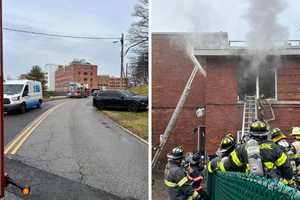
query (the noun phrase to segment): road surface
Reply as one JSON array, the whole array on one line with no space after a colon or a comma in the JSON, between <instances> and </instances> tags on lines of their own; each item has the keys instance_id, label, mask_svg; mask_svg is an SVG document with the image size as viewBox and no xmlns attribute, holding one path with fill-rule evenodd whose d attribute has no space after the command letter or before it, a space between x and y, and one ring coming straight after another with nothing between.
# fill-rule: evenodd
<instances>
[{"instance_id":1,"label":"road surface","mask_svg":"<svg viewBox=\"0 0 300 200\"><path fill-rule=\"evenodd\" d=\"M4 115L4 132L5 136L4 137L5 141L5 145L10 142L13 138L15 138L18 133L37 117L49 109L65 100L58 100L56 101L52 101L46 102L42 105L41 109L36 109L30 110L30 111L23 114L20 114L16 112L7 114Z\"/></svg>"},{"instance_id":2,"label":"road surface","mask_svg":"<svg viewBox=\"0 0 300 200\"><path fill-rule=\"evenodd\" d=\"M20 161L26 165L46 172L85 185L92 187L111 194L116 195L123 199L147 199L148 195L148 190L147 145L143 143L119 128L93 108L91 104L91 99L75 99L64 103L49 113L20 148L15 155L8 156Z\"/></svg>"}]
</instances>

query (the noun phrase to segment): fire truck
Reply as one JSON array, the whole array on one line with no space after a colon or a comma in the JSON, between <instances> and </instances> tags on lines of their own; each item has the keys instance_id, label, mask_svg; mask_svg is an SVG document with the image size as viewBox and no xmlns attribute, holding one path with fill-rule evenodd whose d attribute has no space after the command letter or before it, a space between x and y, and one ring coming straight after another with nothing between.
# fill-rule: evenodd
<instances>
[{"instance_id":1,"label":"fire truck","mask_svg":"<svg viewBox=\"0 0 300 200\"><path fill-rule=\"evenodd\" d=\"M79 98L88 97L89 95L89 90L87 86L79 83L73 82L69 82L71 83L68 83L66 87L67 87L67 96L71 98L75 97Z\"/></svg>"}]
</instances>

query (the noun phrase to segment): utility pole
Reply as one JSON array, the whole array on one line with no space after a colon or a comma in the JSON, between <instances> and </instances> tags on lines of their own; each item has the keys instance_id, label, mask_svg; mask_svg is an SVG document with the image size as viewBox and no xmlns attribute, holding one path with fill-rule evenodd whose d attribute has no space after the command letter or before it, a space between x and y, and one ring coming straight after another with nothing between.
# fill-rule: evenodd
<instances>
[{"instance_id":1,"label":"utility pole","mask_svg":"<svg viewBox=\"0 0 300 200\"><path fill-rule=\"evenodd\" d=\"M126 68L125 73L126 71L125 76L126 80L128 77L128 63L126 63Z\"/></svg>"},{"instance_id":2,"label":"utility pole","mask_svg":"<svg viewBox=\"0 0 300 200\"><path fill-rule=\"evenodd\" d=\"M4 197L5 184L4 167L4 118L3 114L4 112L4 108L3 95L3 63L3 33L2 26L3 28L2 19L2 14L3 16L2 7L2 0L0 0L0 39L1 37L0 42L0 197Z\"/></svg>"},{"instance_id":3,"label":"utility pole","mask_svg":"<svg viewBox=\"0 0 300 200\"><path fill-rule=\"evenodd\" d=\"M124 74L124 33L122 33L120 41L121 45L121 72L120 74L121 82Z\"/></svg>"}]
</instances>

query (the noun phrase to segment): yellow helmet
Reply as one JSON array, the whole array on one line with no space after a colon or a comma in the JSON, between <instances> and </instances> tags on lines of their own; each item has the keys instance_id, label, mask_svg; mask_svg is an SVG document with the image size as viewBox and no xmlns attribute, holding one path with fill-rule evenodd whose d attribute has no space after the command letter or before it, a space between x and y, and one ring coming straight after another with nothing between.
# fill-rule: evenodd
<instances>
[{"instance_id":1,"label":"yellow helmet","mask_svg":"<svg viewBox=\"0 0 300 200\"><path fill-rule=\"evenodd\" d=\"M287 137L279 128L275 128L273 129L272 129L271 133L272 141L275 143L283 139L286 139Z\"/></svg>"},{"instance_id":2,"label":"yellow helmet","mask_svg":"<svg viewBox=\"0 0 300 200\"><path fill-rule=\"evenodd\" d=\"M300 135L300 127L294 127L293 126L291 135Z\"/></svg>"}]
</instances>

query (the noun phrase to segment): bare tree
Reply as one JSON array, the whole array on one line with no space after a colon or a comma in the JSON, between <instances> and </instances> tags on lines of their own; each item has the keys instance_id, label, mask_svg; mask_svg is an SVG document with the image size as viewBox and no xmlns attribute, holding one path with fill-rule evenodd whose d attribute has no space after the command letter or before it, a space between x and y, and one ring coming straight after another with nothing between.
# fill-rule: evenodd
<instances>
[{"instance_id":1,"label":"bare tree","mask_svg":"<svg viewBox=\"0 0 300 200\"><path fill-rule=\"evenodd\" d=\"M148 83L148 36L149 14L149 4L148 0L140 0L135 7L134 11L133 16L136 20L132 23L130 28L128 32L128 36L127 38L129 42L129 46L132 47L131 56L129 60L130 62L129 68L130 74L130 79L136 83L134 84L144 84Z\"/></svg>"}]
</instances>

